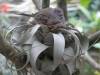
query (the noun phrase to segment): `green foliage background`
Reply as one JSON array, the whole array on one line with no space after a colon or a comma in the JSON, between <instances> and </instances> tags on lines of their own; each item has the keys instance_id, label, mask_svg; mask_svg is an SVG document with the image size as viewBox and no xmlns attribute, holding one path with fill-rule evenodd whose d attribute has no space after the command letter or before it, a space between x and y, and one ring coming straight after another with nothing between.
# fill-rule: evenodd
<instances>
[{"instance_id":1,"label":"green foliage background","mask_svg":"<svg viewBox=\"0 0 100 75\"><path fill-rule=\"evenodd\" d=\"M70 14L70 12L69 15L70 15L69 18L69 22L73 24L73 26L74 24L76 28L82 32L86 33L88 35L95 32L100 30L100 16L99 17L98 14L99 11L99 16L100 14L99 10L100 11L99 7L100 9L100 0L80 0L80 4L78 6L78 10L76 11L72 11L74 12ZM97 71L92 68L89 64L85 63L85 66L84 64L81 71L81 75L100 75L100 72ZM97 44L95 44L94 47L99 50L100 53L100 43ZM100 63L100 59L98 59L99 61ZM75 16L70 16L73 15ZM96 49L95 52L97 51Z\"/></svg>"}]
</instances>

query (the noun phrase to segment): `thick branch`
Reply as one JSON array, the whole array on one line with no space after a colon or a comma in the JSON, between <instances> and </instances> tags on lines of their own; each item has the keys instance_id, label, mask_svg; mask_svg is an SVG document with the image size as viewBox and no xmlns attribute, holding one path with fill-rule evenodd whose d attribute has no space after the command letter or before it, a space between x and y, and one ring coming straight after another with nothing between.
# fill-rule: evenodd
<instances>
[{"instance_id":1,"label":"thick branch","mask_svg":"<svg viewBox=\"0 0 100 75\"><path fill-rule=\"evenodd\" d=\"M21 56L18 56L19 51L18 51L10 45L7 41L6 39L5 41L1 35L0 33L0 53L4 55L7 59L9 59L19 67L17 68L22 67L25 63L24 59L23 61L24 58L24 54L23 56L19 57ZM22 57L23 57L22 59L21 57Z\"/></svg>"},{"instance_id":2,"label":"thick branch","mask_svg":"<svg viewBox=\"0 0 100 75\"><path fill-rule=\"evenodd\" d=\"M100 64L95 61L88 53L89 52L85 52L85 54L81 56L81 58L88 62L92 67L99 71L100 71ZM91 45L96 43L99 42L100 42L100 31L99 31L95 33L89 36L88 35L89 40L89 44L91 47Z\"/></svg>"},{"instance_id":3,"label":"thick branch","mask_svg":"<svg viewBox=\"0 0 100 75\"><path fill-rule=\"evenodd\" d=\"M88 62L92 67L99 71L100 71L100 64L97 63L88 53L87 51L85 54L81 56L81 58Z\"/></svg>"},{"instance_id":4,"label":"thick branch","mask_svg":"<svg viewBox=\"0 0 100 75\"><path fill-rule=\"evenodd\" d=\"M100 31L97 31L97 32L93 34L88 37L90 42L89 44L91 45L95 43L100 42Z\"/></svg>"},{"instance_id":5,"label":"thick branch","mask_svg":"<svg viewBox=\"0 0 100 75\"><path fill-rule=\"evenodd\" d=\"M67 2L66 1L68 0L57 0L58 7L62 9L63 10L65 19L68 20L67 13Z\"/></svg>"},{"instance_id":6,"label":"thick branch","mask_svg":"<svg viewBox=\"0 0 100 75\"><path fill-rule=\"evenodd\" d=\"M42 0L42 8L46 8L49 7L50 3L50 0Z\"/></svg>"}]
</instances>

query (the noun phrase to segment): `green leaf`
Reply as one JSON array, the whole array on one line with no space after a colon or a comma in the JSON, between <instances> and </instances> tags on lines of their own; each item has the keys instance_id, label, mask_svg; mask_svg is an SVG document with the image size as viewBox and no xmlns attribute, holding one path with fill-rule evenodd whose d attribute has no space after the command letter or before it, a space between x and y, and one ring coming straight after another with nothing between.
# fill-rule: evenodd
<instances>
[{"instance_id":1,"label":"green leaf","mask_svg":"<svg viewBox=\"0 0 100 75\"><path fill-rule=\"evenodd\" d=\"M80 3L83 7L88 8L89 4L90 4L91 0L80 0Z\"/></svg>"},{"instance_id":2,"label":"green leaf","mask_svg":"<svg viewBox=\"0 0 100 75\"><path fill-rule=\"evenodd\" d=\"M86 15L87 19L89 19L91 21L92 21L92 17L90 13L87 9L80 5L78 7L80 11L84 14L85 17Z\"/></svg>"}]
</instances>

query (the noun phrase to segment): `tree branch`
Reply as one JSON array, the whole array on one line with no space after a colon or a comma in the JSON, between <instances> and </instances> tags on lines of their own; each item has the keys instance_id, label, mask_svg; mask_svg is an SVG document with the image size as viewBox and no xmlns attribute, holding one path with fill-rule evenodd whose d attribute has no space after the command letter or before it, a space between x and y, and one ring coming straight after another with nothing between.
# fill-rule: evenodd
<instances>
[{"instance_id":1,"label":"tree branch","mask_svg":"<svg viewBox=\"0 0 100 75\"><path fill-rule=\"evenodd\" d=\"M97 63L88 53L87 51L84 55L81 55L81 58L88 62L92 67L99 71L100 71L100 64Z\"/></svg>"},{"instance_id":2,"label":"tree branch","mask_svg":"<svg viewBox=\"0 0 100 75\"><path fill-rule=\"evenodd\" d=\"M57 0L57 3L58 7L62 9L64 14L65 19L68 20L67 13L67 0Z\"/></svg>"},{"instance_id":3,"label":"tree branch","mask_svg":"<svg viewBox=\"0 0 100 75\"><path fill-rule=\"evenodd\" d=\"M89 41L89 45L91 45L95 43L100 42L100 31L97 31L97 32L89 36L88 36L90 43Z\"/></svg>"},{"instance_id":4,"label":"tree branch","mask_svg":"<svg viewBox=\"0 0 100 75\"><path fill-rule=\"evenodd\" d=\"M99 71L100 71L100 64L97 63L88 53L89 52L85 52L85 54L80 56L82 57L81 58L88 62L92 67ZM90 47L93 43L94 44L98 42L100 42L100 31L97 31L97 32L89 36L88 35L89 43Z\"/></svg>"},{"instance_id":5,"label":"tree branch","mask_svg":"<svg viewBox=\"0 0 100 75\"><path fill-rule=\"evenodd\" d=\"M4 55L7 59L10 59L14 64L15 62L15 66L16 64L18 68L22 67L25 63L25 59L24 61L25 57L24 59L25 56L24 55L20 56L18 56L19 51L18 51L10 45L7 41L8 40L3 39L2 35L0 33L0 53Z\"/></svg>"}]
</instances>

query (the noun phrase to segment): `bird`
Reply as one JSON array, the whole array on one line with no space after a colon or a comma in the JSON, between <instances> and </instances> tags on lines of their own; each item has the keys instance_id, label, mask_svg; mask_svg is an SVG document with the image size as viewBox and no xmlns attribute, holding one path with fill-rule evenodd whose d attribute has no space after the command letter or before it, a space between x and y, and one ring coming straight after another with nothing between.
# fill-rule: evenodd
<instances>
[{"instance_id":1,"label":"bird","mask_svg":"<svg viewBox=\"0 0 100 75\"><path fill-rule=\"evenodd\" d=\"M65 18L63 12L61 8L55 8L47 7L49 8L45 8L38 11L37 13L33 14L27 14L18 12L15 14L21 15L28 16L32 18L35 18L33 19L28 21L28 24L32 26L33 26L37 24L43 25L47 26L50 30L56 30L58 28L66 28L66 23Z\"/></svg>"},{"instance_id":2,"label":"bird","mask_svg":"<svg viewBox=\"0 0 100 75\"><path fill-rule=\"evenodd\" d=\"M64 15L62 9L58 8L47 8L40 10L34 17L34 21L35 19L36 23L44 25L48 25L46 26L50 27L54 26L59 27L65 27L66 26L65 21Z\"/></svg>"}]
</instances>

